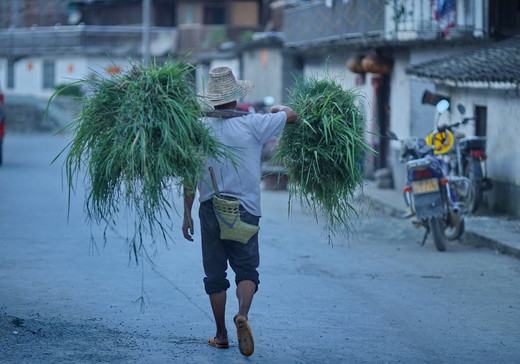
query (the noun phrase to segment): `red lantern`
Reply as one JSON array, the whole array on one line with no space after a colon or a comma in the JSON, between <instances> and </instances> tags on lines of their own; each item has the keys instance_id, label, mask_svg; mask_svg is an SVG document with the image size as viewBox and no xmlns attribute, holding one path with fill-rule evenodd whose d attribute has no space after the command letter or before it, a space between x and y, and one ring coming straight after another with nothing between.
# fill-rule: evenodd
<instances>
[{"instance_id":1,"label":"red lantern","mask_svg":"<svg viewBox=\"0 0 520 364\"><path fill-rule=\"evenodd\" d=\"M386 74L390 72L392 68L393 64L392 60L378 53L374 53L364 58L361 62L362 67L364 70L366 72L378 74Z\"/></svg>"},{"instance_id":2,"label":"red lantern","mask_svg":"<svg viewBox=\"0 0 520 364\"><path fill-rule=\"evenodd\" d=\"M355 55L357 56L350 57L347 61L346 65L349 70L354 73L361 74L365 73L365 70L363 69L362 62L364 55Z\"/></svg>"}]
</instances>

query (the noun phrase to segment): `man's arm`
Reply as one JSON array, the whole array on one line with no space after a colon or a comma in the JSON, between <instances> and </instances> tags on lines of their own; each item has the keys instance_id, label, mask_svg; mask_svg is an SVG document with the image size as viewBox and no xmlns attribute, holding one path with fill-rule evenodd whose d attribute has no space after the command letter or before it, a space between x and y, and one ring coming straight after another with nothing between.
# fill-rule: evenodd
<instances>
[{"instance_id":1,"label":"man's arm","mask_svg":"<svg viewBox=\"0 0 520 364\"><path fill-rule=\"evenodd\" d=\"M195 192L194 188L188 186L184 186L184 207L183 220L182 231L185 238L190 241L194 241L193 239L194 229L193 220L191 214L193 204L195 197Z\"/></svg>"},{"instance_id":2,"label":"man's arm","mask_svg":"<svg viewBox=\"0 0 520 364\"><path fill-rule=\"evenodd\" d=\"M290 107L283 105L276 105L271 108L271 113L284 112L286 113L287 117L287 123L292 123L296 121L298 116Z\"/></svg>"}]
</instances>

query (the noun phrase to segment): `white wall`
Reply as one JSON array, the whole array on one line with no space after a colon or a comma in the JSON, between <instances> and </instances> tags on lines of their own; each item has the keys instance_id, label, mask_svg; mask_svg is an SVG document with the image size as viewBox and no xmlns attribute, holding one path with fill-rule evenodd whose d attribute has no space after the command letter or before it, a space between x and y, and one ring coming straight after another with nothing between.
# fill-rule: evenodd
<instances>
[{"instance_id":1,"label":"white wall","mask_svg":"<svg viewBox=\"0 0 520 364\"><path fill-rule=\"evenodd\" d=\"M474 116L475 106L487 106L487 137L488 171L491 178L520 186L520 145L519 141L520 129L520 97L515 91L507 91L479 89L466 89L438 88L443 91L449 92L452 99L452 110L450 114L452 120L456 121L460 116L456 110L456 103L462 103L466 109L466 116ZM466 135L473 135L473 124L464 129Z\"/></svg>"},{"instance_id":2,"label":"white wall","mask_svg":"<svg viewBox=\"0 0 520 364\"><path fill-rule=\"evenodd\" d=\"M43 59L35 57L31 57L20 60L14 64L14 83L15 87L12 91L13 93L23 95L41 95L43 92Z\"/></svg>"},{"instance_id":3,"label":"white wall","mask_svg":"<svg viewBox=\"0 0 520 364\"><path fill-rule=\"evenodd\" d=\"M3 59L0 58L0 91L1 89L4 93L7 86L7 60Z\"/></svg>"},{"instance_id":4,"label":"white wall","mask_svg":"<svg viewBox=\"0 0 520 364\"><path fill-rule=\"evenodd\" d=\"M0 86L5 93L14 95L33 96L39 98L46 98L53 94L55 89L43 89L43 67L44 59L39 57L29 57L18 60L14 65L14 89L7 89L7 59L0 59ZM94 57L94 58L72 56L70 57L63 57L55 59L54 80L54 84L57 85L69 83L90 77L97 72L104 77L109 76L109 72L107 71L110 67L124 70L130 67L129 59L123 58Z\"/></svg>"},{"instance_id":5,"label":"white wall","mask_svg":"<svg viewBox=\"0 0 520 364\"><path fill-rule=\"evenodd\" d=\"M84 78L88 77L88 60L83 57L79 57L75 58L71 58L57 59L55 63L55 84L57 85L66 84L77 81Z\"/></svg>"},{"instance_id":6,"label":"white wall","mask_svg":"<svg viewBox=\"0 0 520 364\"><path fill-rule=\"evenodd\" d=\"M408 53L396 53L394 56L394 65L390 81L390 86L391 90L390 95L390 126L392 131L400 138L402 138L410 135L411 130L410 115L410 81L404 70L408 65L409 61L409 57ZM399 142L393 142L391 146L399 148Z\"/></svg>"},{"instance_id":7,"label":"white wall","mask_svg":"<svg viewBox=\"0 0 520 364\"><path fill-rule=\"evenodd\" d=\"M487 131L488 135L488 144L487 148L489 156L488 164L490 174L496 179L512 183L520 186L520 145L519 141L520 133L520 98L512 93L501 95L494 95L489 98Z\"/></svg>"},{"instance_id":8,"label":"white wall","mask_svg":"<svg viewBox=\"0 0 520 364\"><path fill-rule=\"evenodd\" d=\"M409 52L394 52L394 63L390 81L390 123L389 127L390 131L394 132L399 139L404 139L411 135L412 124L410 118L411 109L410 105L411 95L411 90L410 81L405 72L405 68L409 65ZM406 171L405 165L400 162L401 145L400 141L391 141L389 145L388 156L388 162L391 167L393 183L396 189L401 190L405 183Z\"/></svg>"},{"instance_id":9,"label":"white wall","mask_svg":"<svg viewBox=\"0 0 520 364\"><path fill-rule=\"evenodd\" d=\"M243 77L251 81L255 84L255 88L251 94L245 99L248 102L257 102L262 100L266 96L270 96L274 97L276 103L281 103L284 89L282 89L283 79L282 73L284 68L283 62L284 62L280 47L263 47L248 51L243 53Z\"/></svg>"}]
</instances>

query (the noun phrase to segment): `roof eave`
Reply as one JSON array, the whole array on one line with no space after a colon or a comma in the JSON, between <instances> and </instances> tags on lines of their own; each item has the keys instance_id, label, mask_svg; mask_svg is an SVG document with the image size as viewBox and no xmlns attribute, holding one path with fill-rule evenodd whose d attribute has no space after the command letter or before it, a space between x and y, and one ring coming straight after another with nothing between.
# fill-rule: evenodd
<instances>
[{"instance_id":1,"label":"roof eave","mask_svg":"<svg viewBox=\"0 0 520 364\"><path fill-rule=\"evenodd\" d=\"M460 80L449 78L440 78L432 76L425 76L413 74L407 74L412 79L416 79L416 80L432 82L436 84L443 85L451 87L468 88L475 89L486 89L509 90L516 90L520 89L520 82L497 81L477 80Z\"/></svg>"}]
</instances>

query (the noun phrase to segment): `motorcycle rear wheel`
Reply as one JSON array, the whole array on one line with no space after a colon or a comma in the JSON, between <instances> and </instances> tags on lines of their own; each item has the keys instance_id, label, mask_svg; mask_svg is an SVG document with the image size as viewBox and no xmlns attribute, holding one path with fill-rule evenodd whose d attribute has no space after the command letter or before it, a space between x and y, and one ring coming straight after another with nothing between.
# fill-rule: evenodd
<instances>
[{"instance_id":1,"label":"motorcycle rear wheel","mask_svg":"<svg viewBox=\"0 0 520 364\"><path fill-rule=\"evenodd\" d=\"M472 213L476 212L480 206L482 198L482 190L481 181L476 179L471 164L467 163L464 169L464 175L470 179L471 185L471 190L470 194L471 198L466 202L468 211Z\"/></svg>"},{"instance_id":2,"label":"motorcycle rear wheel","mask_svg":"<svg viewBox=\"0 0 520 364\"><path fill-rule=\"evenodd\" d=\"M448 226L446 227L445 231L445 235L448 240L455 240L461 237L465 230L465 222L463 218L461 218L461 219L457 225L452 227Z\"/></svg>"},{"instance_id":3,"label":"motorcycle rear wheel","mask_svg":"<svg viewBox=\"0 0 520 364\"><path fill-rule=\"evenodd\" d=\"M445 233L444 227L444 223L441 217L433 217L429 219L430 227L435 245L438 251L446 251L447 239Z\"/></svg>"}]
</instances>

